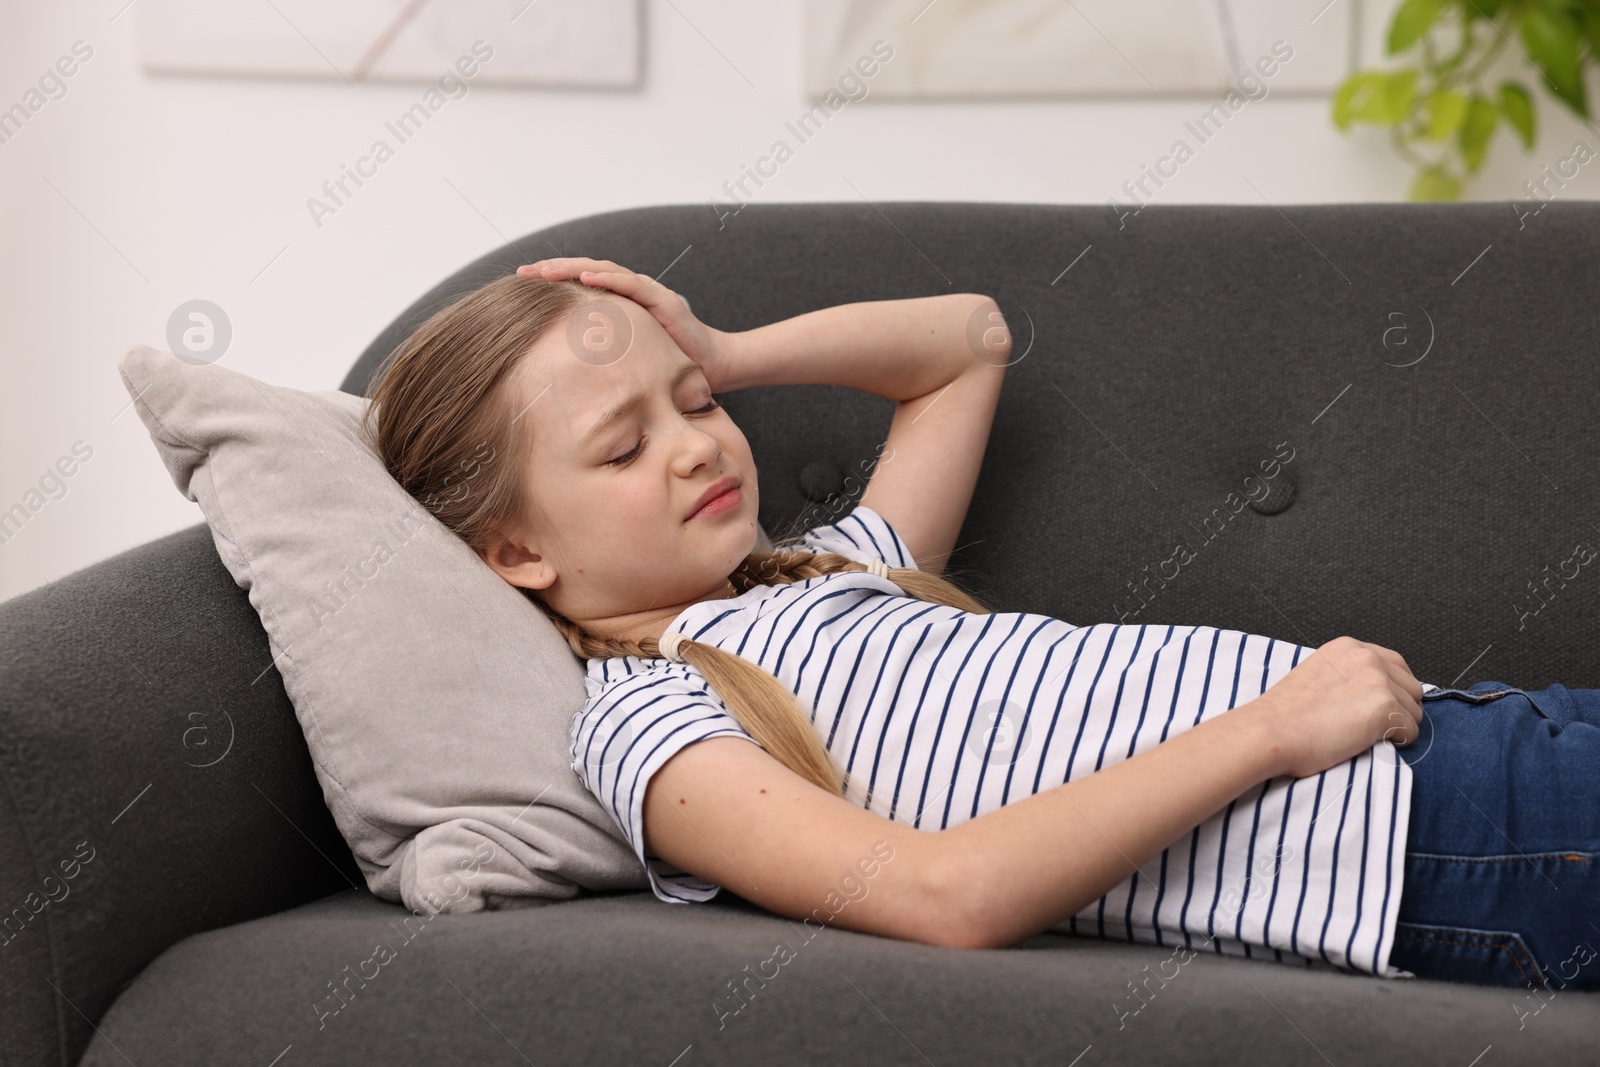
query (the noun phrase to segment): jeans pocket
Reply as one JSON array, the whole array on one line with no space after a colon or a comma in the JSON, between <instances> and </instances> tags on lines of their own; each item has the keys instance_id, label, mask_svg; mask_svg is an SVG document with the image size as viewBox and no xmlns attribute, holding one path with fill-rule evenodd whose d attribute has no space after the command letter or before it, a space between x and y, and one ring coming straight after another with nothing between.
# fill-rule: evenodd
<instances>
[{"instance_id":1,"label":"jeans pocket","mask_svg":"<svg viewBox=\"0 0 1600 1067\"><path fill-rule=\"evenodd\" d=\"M1488 985L1534 988L1547 988L1541 967L1521 936L1513 931L1480 930L1463 927L1416 924L1398 921L1390 962L1423 978Z\"/></svg>"}]
</instances>

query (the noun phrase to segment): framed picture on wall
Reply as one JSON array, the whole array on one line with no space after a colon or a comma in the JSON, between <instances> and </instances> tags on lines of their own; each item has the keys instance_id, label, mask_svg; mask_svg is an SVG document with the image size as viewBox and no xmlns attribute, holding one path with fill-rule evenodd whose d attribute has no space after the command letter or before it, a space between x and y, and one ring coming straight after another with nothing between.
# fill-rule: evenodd
<instances>
[{"instance_id":1,"label":"framed picture on wall","mask_svg":"<svg viewBox=\"0 0 1600 1067\"><path fill-rule=\"evenodd\" d=\"M270 3L225 4L215 0L141 0L136 9L142 68L151 73L331 79L357 84L366 81L433 81L465 55L492 56L477 65L474 82L513 85L632 89L641 78L641 0L337 0L274 0ZM472 53L476 40L488 46Z\"/></svg>"},{"instance_id":2,"label":"framed picture on wall","mask_svg":"<svg viewBox=\"0 0 1600 1067\"><path fill-rule=\"evenodd\" d=\"M1364 50L1360 8L1353 0L804 0L805 67L807 96L818 100L880 39L893 48L893 58L872 76L872 95L879 98L1124 97L1216 95L1240 87L1240 76L1271 77L1271 92L1324 96L1353 69Z\"/></svg>"}]
</instances>

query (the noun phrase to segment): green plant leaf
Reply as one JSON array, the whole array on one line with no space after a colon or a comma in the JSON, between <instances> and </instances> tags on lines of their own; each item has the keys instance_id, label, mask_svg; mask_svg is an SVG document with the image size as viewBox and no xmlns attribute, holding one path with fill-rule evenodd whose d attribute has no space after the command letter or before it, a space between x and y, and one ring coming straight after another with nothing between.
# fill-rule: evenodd
<instances>
[{"instance_id":1,"label":"green plant leaf","mask_svg":"<svg viewBox=\"0 0 1600 1067\"><path fill-rule=\"evenodd\" d=\"M1464 21L1470 21L1477 19L1492 20L1504 4L1504 0L1473 0L1463 8Z\"/></svg>"},{"instance_id":2,"label":"green plant leaf","mask_svg":"<svg viewBox=\"0 0 1600 1067\"><path fill-rule=\"evenodd\" d=\"M1427 167L1418 172L1408 192L1408 199L1415 201L1446 201L1459 199L1462 189L1461 181L1440 167Z\"/></svg>"},{"instance_id":3,"label":"green plant leaf","mask_svg":"<svg viewBox=\"0 0 1600 1067\"><path fill-rule=\"evenodd\" d=\"M1596 60L1600 60L1600 8L1590 6L1582 11L1580 16L1591 54Z\"/></svg>"},{"instance_id":4,"label":"green plant leaf","mask_svg":"<svg viewBox=\"0 0 1600 1067\"><path fill-rule=\"evenodd\" d=\"M1358 72L1347 77L1336 89L1332 99L1332 120L1339 131L1347 131L1353 120L1355 98L1366 91L1372 75L1365 72Z\"/></svg>"},{"instance_id":5,"label":"green plant leaf","mask_svg":"<svg viewBox=\"0 0 1600 1067\"><path fill-rule=\"evenodd\" d=\"M1532 100L1526 88L1516 82L1508 80L1500 85L1500 110L1512 127L1516 130L1524 145L1525 152L1531 150L1536 138L1536 123Z\"/></svg>"},{"instance_id":6,"label":"green plant leaf","mask_svg":"<svg viewBox=\"0 0 1600 1067\"><path fill-rule=\"evenodd\" d=\"M1417 68L1403 68L1389 73L1385 81L1382 94L1381 117L1373 120L1389 124L1397 123L1406 117L1413 104L1419 73Z\"/></svg>"},{"instance_id":7,"label":"green plant leaf","mask_svg":"<svg viewBox=\"0 0 1600 1067\"><path fill-rule=\"evenodd\" d=\"M1530 59L1548 81L1554 95L1581 116L1588 118L1586 90L1582 76L1581 39L1578 23L1565 10L1535 5L1522 16L1519 28Z\"/></svg>"},{"instance_id":8,"label":"green plant leaf","mask_svg":"<svg viewBox=\"0 0 1600 1067\"><path fill-rule=\"evenodd\" d=\"M1497 125L1499 113L1493 102L1485 96L1475 94L1470 101L1459 131L1459 144L1468 175L1478 172L1483 162L1489 140Z\"/></svg>"},{"instance_id":9,"label":"green plant leaf","mask_svg":"<svg viewBox=\"0 0 1600 1067\"><path fill-rule=\"evenodd\" d=\"M1351 75L1337 90L1333 103L1333 121L1340 130L1347 130L1354 120L1384 125L1394 125L1406 117L1414 100L1419 71L1413 67L1392 71L1364 71Z\"/></svg>"},{"instance_id":10,"label":"green plant leaf","mask_svg":"<svg viewBox=\"0 0 1600 1067\"><path fill-rule=\"evenodd\" d=\"M1392 55L1407 48L1417 41L1434 24L1445 5L1444 0L1404 0L1396 10L1389 29L1386 47L1387 53Z\"/></svg>"},{"instance_id":11,"label":"green plant leaf","mask_svg":"<svg viewBox=\"0 0 1600 1067\"><path fill-rule=\"evenodd\" d=\"M1465 94L1452 90L1435 90L1426 98L1426 107L1429 123L1427 134L1428 138L1435 141L1445 141L1457 131L1466 115L1469 100Z\"/></svg>"},{"instance_id":12,"label":"green plant leaf","mask_svg":"<svg viewBox=\"0 0 1600 1067\"><path fill-rule=\"evenodd\" d=\"M1385 75L1380 72L1365 71L1352 74L1338 88L1333 99L1333 121L1338 129L1345 132L1358 117L1364 117L1369 108L1369 101L1380 92L1385 81Z\"/></svg>"}]
</instances>

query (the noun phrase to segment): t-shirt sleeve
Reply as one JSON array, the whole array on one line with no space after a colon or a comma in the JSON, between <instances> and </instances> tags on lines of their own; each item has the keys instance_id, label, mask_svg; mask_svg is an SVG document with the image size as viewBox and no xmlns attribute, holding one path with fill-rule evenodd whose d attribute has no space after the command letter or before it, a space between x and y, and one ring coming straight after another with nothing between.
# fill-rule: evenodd
<instances>
[{"instance_id":1,"label":"t-shirt sleeve","mask_svg":"<svg viewBox=\"0 0 1600 1067\"><path fill-rule=\"evenodd\" d=\"M881 558L890 567L919 569L907 545L884 517L871 508L858 504L850 514L832 523L811 528L800 535L799 546L812 550L833 552L862 563Z\"/></svg>"},{"instance_id":2,"label":"t-shirt sleeve","mask_svg":"<svg viewBox=\"0 0 1600 1067\"><path fill-rule=\"evenodd\" d=\"M680 870L660 857L646 854L642 811L646 787L651 775L686 745L718 735L740 736L756 743L693 669L683 663L636 672L601 690L574 717L570 738L573 770L614 819L645 868L654 895L667 902L703 902L715 896L721 887Z\"/></svg>"}]
</instances>

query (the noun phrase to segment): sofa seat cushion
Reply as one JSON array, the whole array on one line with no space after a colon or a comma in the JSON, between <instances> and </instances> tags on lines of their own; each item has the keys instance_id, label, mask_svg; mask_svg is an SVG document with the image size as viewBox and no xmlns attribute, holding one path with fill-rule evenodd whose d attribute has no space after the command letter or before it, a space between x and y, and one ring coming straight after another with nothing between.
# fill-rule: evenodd
<instances>
[{"instance_id":1,"label":"sofa seat cushion","mask_svg":"<svg viewBox=\"0 0 1600 1067\"><path fill-rule=\"evenodd\" d=\"M1367 977L1045 933L1005 951L947 949L837 929L804 928L728 894L696 907L667 904L642 891L595 894L527 909L424 916L351 889L285 912L187 938L164 952L119 996L82 1061L83 1067L141 1064L552 1064L943 1064L992 1062L1065 1065L1090 1047L1093 1065L1169 1063L1180 1048L1184 1064L1375 1064L1470 1063L1491 1044L1515 1062L1589 1063L1600 1022L1600 998L1560 993L1544 1001L1518 990Z\"/></svg>"}]
</instances>

